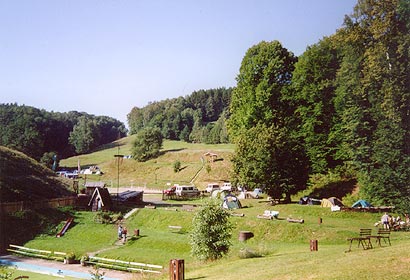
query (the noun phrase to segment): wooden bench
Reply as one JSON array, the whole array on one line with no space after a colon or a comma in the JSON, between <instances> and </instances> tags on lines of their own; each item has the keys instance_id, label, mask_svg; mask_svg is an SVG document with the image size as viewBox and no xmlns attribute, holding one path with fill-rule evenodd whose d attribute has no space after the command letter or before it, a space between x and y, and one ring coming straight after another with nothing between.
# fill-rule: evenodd
<instances>
[{"instance_id":1,"label":"wooden bench","mask_svg":"<svg viewBox=\"0 0 410 280\"><path fill-rule=\"evenodd\" d=\"M351 247L353 242L356 241L358 242L358 247L362 246L364 250L373 248L370 238L371 236L371 229L360 229L359 236L357 237L348 238L347 240L350 241L350 244L348 252L352 251L351 250Z\"/></svg>"},{"instance_id":2,"label":"wooden bench","mask_svg":"<svg viewBox=\"0 0 410 280\"><path fill-rule=\"evenodd\" d=\"M387 229L379 228L377 234L378 235L372 236L369 237L374 238L376 239L376 243L378 243L381 248L381 239L383 239L386 245L388 240L388 242L391 247L390 237L390 233L391 233L390 229Z\"/></svg>"}]
</instances>

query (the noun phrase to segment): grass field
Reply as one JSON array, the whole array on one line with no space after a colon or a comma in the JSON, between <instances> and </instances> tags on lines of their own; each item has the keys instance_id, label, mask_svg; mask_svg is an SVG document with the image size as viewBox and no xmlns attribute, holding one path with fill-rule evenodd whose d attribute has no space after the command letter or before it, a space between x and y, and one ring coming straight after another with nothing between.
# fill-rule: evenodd
<instances>
[{"instance_id":1,"label":"grass field","mask_svg":"<svg viewBox=\"0 0 410 280\"><path fill-rule=\"evenodd\" d=\"M234 211L246 215L242 217L231 216L231 220L234 225L231 250L227 256L215 262L201 263L190 255L189 235L192 218L195 212L182 211L178 205L170 208L160 207L153 209L142 208L124 222L131 234L135 228L140 230L140 237L131 237L125 245L118 244L116 237L116 225L104 225L95 223L92 212L78 212L75 218L76 224L61 238L43 235L29 242L24 246L49 250L73 251L79 256L86 253L99 252L98 256L146 263L163 265L165 272L163 276L150 276L149 279L169 279L166 272L170 258L185 259L186 279L282 279L408 279L410 272L408 268L410 261L408 250L410 243L409 232L392 232L392 246L377 247L371 250L364 250L354 246L351 252L344 252L349 248L346 238L356 236L361 227L374 228L373 224L380 219L380 213L331 212L329 208L322 208L318 206L304 206L293 204L271 206L260 200L243 200L244 208ZM264 210L275 210L280 212L278 220L256 219L257 214L262 214ZM245 242L237 241L240 230L251 230L256 236ZM319 251L311 252L309 245L311 239L317 239ZM290 223L284 219L289 218L304 219L304 224ZM182 232L175 232L169 229L168 225L177 225L182 227ZM255 258L242 258L244 250L251 253ZM201 204L201 199L190 203ZM322 224L318 223L320 216Z\"/></svg>"},{"instance_id":2,"label":"grass field","mask_svg":"<svg viewBox=\"0 0 410 280\"><path fill-rule=\"evenodd\" d=\"M114 155L118 154L127 155L131 154L132 143L135 136L129 136L109 145L101 147L98 151L88 154L61 160L60 166L77 169L78 159L82 168L95 165L99 166L104 173L102 176L92 175L87 175L87 180L106 182L107 186L116 187L118 179L118 171L119 169L120 186L144 186L155 188L165 189L167 183L172 183L187 184L192 181L199 189L204 189L209 182L215 182L229 181L231 166L230 158L234 150L234 145L230 144L221 144L215 145L187 143L179 141L165 141L159 157L142 163L136 161L132 159L122 159L118 168L118 163L115 159ZM210 169L209 174L206 170L204 163L201 158L206 161L204 154L207 150L218 154L218 159L214 163L209 163ZM181 171L176 173L174 170L174 164L177 160L181 162ZM84 180L84 174L81 179Z\"/></svg>"}]
</instances>

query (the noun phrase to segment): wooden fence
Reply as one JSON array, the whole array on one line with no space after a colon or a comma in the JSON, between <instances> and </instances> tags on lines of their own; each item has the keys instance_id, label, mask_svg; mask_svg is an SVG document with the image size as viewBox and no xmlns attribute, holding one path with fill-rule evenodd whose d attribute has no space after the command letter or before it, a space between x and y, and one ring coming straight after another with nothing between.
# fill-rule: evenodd
<instances>
[{"instance_id":1,"label":"wooden fence","mask_svg":"<svg viewBox=\"0 0 410 280\"><path fill-rule=\"evenodd\" d=\"M31 209L54 208L65 206L75 206L77 202L77 196L71 196L69 197L65 197L46 200L25 201L0 203L1 212L5 213L9 213Z\"/></svg>"}]
</instances>

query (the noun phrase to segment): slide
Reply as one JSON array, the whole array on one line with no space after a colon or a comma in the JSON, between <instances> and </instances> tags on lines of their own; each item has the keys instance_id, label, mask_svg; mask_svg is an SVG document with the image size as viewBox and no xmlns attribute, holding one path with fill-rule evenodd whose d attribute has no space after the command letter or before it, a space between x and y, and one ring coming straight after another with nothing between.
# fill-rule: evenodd
<instances>
[{"instance_id":1,"label":"slide","mask_svg":"<svg viewBox=\"0 0 410 280\"><path fill-rule=\"evenodd\" d=\"M61 230L56 236L56 237L60 237L63 236L73 221L73 218L69 218L69 220L68 218L65 224Z\"/></svg>"}]
</instances>

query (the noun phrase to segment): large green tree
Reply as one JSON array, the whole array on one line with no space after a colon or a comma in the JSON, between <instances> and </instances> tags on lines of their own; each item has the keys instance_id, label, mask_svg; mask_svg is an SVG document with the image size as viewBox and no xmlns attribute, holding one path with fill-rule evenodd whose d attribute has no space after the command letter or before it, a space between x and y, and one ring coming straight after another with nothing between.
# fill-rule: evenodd
<instances>
[{"instance_id":1,"label":"large green tree","mask_svg":"<svg viewBox=\"0 0 410 280\"><path fill-rule=\"evenodd\" d=\"M306 152L309 158L312 173L325 173L342 162L337 159L336 152L340 138L333 137L332 130L339 121L336 114L334 104L336 85L336 75L340 66L336 46L335 48L331 37L322 40L318 43L309 47L299 58L295 66L295 71L293 72L292 85L293 90L289 96L289 101L295 103L297 115L299 116L301 121L299 133L301 141L305 144Z\"/></svg>"},{"instance_id":2,"label":"large green tree","mask_svg":"<svg viewBox=\"0 0 410 280\"><path fill-rule=\"evenodd\" d=\"M148 127L138 132L135 140L133 144L132 154L134 159L138 161L143 162L158 156L162 147L163 139L161 132L158 128L154 128Z\"/></svg>"},{"instance_id":3,"label":"large green tree","mask_svg":"<svg viewBox=\"0 0 410 280\"><path fill-rule=\"evenodd\" d=\"M338 76L337 102L336 107L341 117L340 131L344 132L344 144L341 150L345 152L357 168L363 193L375 203L399 205L404 210L410 210L410 205L402 205L403 198L410 196L410 69L409 65L410 57L410 1L406 0L360 0L356 6L353 14L345 19L345 27L338 32L337 36L343 51L343 59Z\"/></svg>"},{"instance_id":4,"label":"large green tree","mask_svg":"<svg viewBox=\"0 0 410 280\"><path fill-rule=\"evenodd\" d=\"M231 115L228 123L229 135L237 145L233 161L235 176L235 180L239 183L249 187L264 186L268 193L276 198L281 198L284 193L288 199L292 193L305 186L307 178L306 166L303 148L298 142L296 135L297 120L294 115L294 108L288 100L292 74L297 58L277 41L269 42L264 41L248 49L243 59L237 79L237 85L232 94L230 110Z\"/></svg>"}]
</instances>

